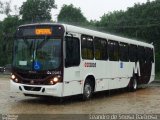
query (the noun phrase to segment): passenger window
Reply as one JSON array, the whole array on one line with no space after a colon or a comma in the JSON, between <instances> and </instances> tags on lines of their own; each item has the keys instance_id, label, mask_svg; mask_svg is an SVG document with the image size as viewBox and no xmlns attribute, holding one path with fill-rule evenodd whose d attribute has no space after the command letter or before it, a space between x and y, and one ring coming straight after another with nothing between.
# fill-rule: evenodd
<instances>
[{"instance_id":1,"label":"passenger window","mask_svg":"<svg viewBox=\"0 0 160 120\"><path fill-rule=\"evenodd\" d=\"M153 49L149 48L147 48L145 49L146 53L146 61L149 62L154 62Z\"/></svg>"},{"instance_id":2,"label":"passenger window","mask_svg":"<svg viewBox=\"0 0 160 120\"><path fill-rule=\"evenodd\" d=\"M150 49L150 59L153 63L154 61L154 50L152 49Z\"/></svg>"},{"instance_id":3,"label":"passenger window","mask_svg":"<svg viewBox=\"0 0 160 120\"><path fill-rule=\"evenodd\" d=\"M118 42L110 40L108 42L108 48L109 60L112 61L119 61L119 46Z\"/></svg>"},{"instance_id":4,"label":"passenger window","mask_svg":"<svg viewBox=\"0 0 160 120\"><path fill-rule=\"evenodd\" d=\"M146 51L145 53L145 48L141 46L139 46L138 49L138 58L139 62L145 62L146 60L146 53L145 55Z\"/></svg>"},{"instance_id":5,"label":"passenger window","mask_svg":"<svg viewBox=\"0 0 160 120\"><path fill-rule=\"evenodd\" d=\"M94 49L95 47L94 55L96 60L107 60L108 57L107 52L107 40L105 39L95 37L94 40Z\"/></svg>"},{"instance_id":6,"label":"passenger window","mask_svg":"<svg viewBox=\"0 0 160 120\"><path fill-rule=\"evenodd\" d=\"M120 60L123 61L127 61L125 62L129 61L129 56L128 53L129 55L128 51L129 53L128 49L129 51L128 44L124 43L121 43L119 44L120 48Z\"/></svg>"},{"instance_id":7,"label":"passenger window","mask_svg":"<svg viewBox=\"0 0 160 120\"><path fill-rule=\"evenodd\" d=\"M82 54L81 52L82 56L82 59L87 59L91 60L94 59L94 54L93 41L93 37L85 35L82 35L81 38L81 50Z\"/></svg>"},{"instance_id":8,"label":"passenger window","mask_svg":"<svg viewBox=\"0 0 160 120\"><path fill-rule=\"evenodd\" d=\"M137 62L137 46L135 45L130 44L129 49L129 58L131 62Z\"/></svg>"},{"instance_id":9,"label":"passenger window","mask_svg":"<svg viewBox=\"0 0 160 120\"><path fill-rule=\"evenodd\" d=\"M66 37L66 55L65 66L67 67L78 66L80 63L80 46L79 39L78 38L70 37Z\"/></svg>"}]
</instances>

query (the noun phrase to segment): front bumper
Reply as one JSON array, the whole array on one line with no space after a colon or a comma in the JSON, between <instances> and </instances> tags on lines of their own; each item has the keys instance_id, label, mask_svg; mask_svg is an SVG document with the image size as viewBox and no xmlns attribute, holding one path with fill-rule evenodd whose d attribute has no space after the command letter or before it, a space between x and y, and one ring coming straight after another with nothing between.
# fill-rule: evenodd
<instances>
[{"instance_id":1,"label":"front bumper","mask_svg":"<svg viewBox=\"0 0 160 120\"><path fill-rule=\"evenodd\" d=\"M16 92L26 94L35 95L46 96L50 96L61 97L64 95L62 94L63 90L62 92L63 88L62 90L63 83L58 83L54 85L28 85L24 84L16 83L11 80L10 81L10 88L11 92Z\"/></svg>"}]
</instances>

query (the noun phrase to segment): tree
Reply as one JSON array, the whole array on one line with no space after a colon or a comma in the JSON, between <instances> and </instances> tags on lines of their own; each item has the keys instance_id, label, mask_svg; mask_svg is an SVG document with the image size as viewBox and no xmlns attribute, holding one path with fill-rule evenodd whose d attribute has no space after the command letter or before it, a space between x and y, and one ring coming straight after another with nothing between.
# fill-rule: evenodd
<instances>
[{"instance_id":1,"label":"tree","mask_svg":"<svg viewBox=\"0 0 160 120\"><path fill-rule=\"evenodd\" d=\"M11 1L3 3L0 1L0 14L4 14L8 16L9 16L11 11L12 11L11 8Z\"/></svg>"},{"instance_id":2,"label":"tree","mask_svg":"<svg viewBox=\"0 0 160 120\"><path fill-rule=\"evenodd\" d=\"M74 7L71 3L70 5L63 5L63 6L58 16L58 22L62 22L72 24L76 24L81 25L87 23L87 20L82 13L80 8L78 8Z\"/></svg>"},{"instance_id":3,"label":"tree","mask_svg":"<svg viewBox=\"0 0 160 120\"><path fill-rule=\"evenodd\" d=\"M18 17L19 16L8 16L8 17L3 20L5 21L0 22L0 44L1 42L0 47L0 55L1 57L0 61L0 65L10 64L11 62L12 54L12 50L14 38L14 34L16 30L17 26L18 26L22 23L21 22Z\"/></svg>"},{"instance_id":4,"label":"tree","mask_svg":"<svg viewBox=\"0 0 160 120\"><path fill-rule=\"evenodd\" d=\"M35 22L46 21L50 21L51 19L51 15L50 13L52 8L56 8L55 1L53 0L27 0L27 1L23 3L23 4L20 8L20 15L22 15L22 20L26 22Z\"/></svg>"},{"instance_id":5,"label":"tree","mask_svg":"<svg viewBox=\"0 0 160 120\"><path fill-rule=\"evenodd\" d=\"M159 43L160 37L160 13L160 1L158 0L153 1L151 2L148 0L148 2L146 3L139 4L135 4L134 7L131 7L126 10L128 11L116 11L108 14L104 14L99 22L93 24L97 26L96 27L100 28L104 31L107 31L131 38L142 40L149 43L153 42L155 47L156 55L156 72L160 72L160 63L159 65L160 57L160 41Z\"/></svg>"},{"instance_id":6,"label":"tree","mask_svg":"<svg viewBox=\"0 0 160 120\"><path fill-rule=\"evenodd\" d=\"M4 13L3 12L3 4L0 0L0 14Z\"/></svg>"}]
</instances>

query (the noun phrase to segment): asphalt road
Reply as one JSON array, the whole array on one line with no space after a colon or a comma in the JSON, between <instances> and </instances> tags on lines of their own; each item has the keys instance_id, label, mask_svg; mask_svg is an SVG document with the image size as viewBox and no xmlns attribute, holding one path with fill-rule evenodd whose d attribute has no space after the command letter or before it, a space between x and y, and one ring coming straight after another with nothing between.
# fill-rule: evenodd
<instances>
[{"instance_id":1,"label":"asphalt road","mask_svg":"<svg viewBox=\"0 0 160 120\"><path fill-rule=\"evenodd\" d=\"M156 82L152 84L147 87L139 89L135 92L127 92L123 89L114 91L110 91L102 92L95 94L91 100L87 101L81 101L78 96L70 97L66 98L61 102L59 102L59 99L53 98L47 98L26 97L22 94L19 94L11 92L9 86L9 78L7 77L2 77L4 78L0 78L0 114L114 114L131 114L129 113L136 114L160 114L160 83Z\"/></svg>"}]
</instances>

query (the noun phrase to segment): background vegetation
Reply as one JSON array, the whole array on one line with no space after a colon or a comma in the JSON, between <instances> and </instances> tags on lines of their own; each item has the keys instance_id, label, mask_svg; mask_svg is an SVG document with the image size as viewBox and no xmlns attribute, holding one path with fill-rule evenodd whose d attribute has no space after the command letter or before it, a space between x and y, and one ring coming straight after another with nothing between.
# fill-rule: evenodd
<instances>
[{"instance_id":1,"label":"background vegetation","mask_svg":"<svg viewBox=\"0 0 160 120\"><path fill-rule=\"evenodd\" d=\"M77 8L72 5L65 5L62 7L60 12L58 16L58 22L61 22L85 27L95 29L102 31L111 33L127 37L132 38L150 43L152 43L155 45L156 57L156 72L160 74L160 16L160 0L156 0L151 2L148 0L148 2L146 3L140 4L136 4L132 7L127 9L127 11L115 11L108 14L104 14L99 21L94 20L88 21L86 17L82 13L80 8ZM13 37L16 29L20 24L37 22L41 22L52 21L51 18L51 13L50 15L51 9L56 9L55 1L53 0L27 0L19 9L19 14L15 15L10 15L11 10L10 7L10 3L5 2L5 3L0 2L0 14L5 14L7 17L2 21L0 21L0 57L1 55L0 62L0 66L11 63L12 49L14 37Z\"/></svg>"}]
</instances>

